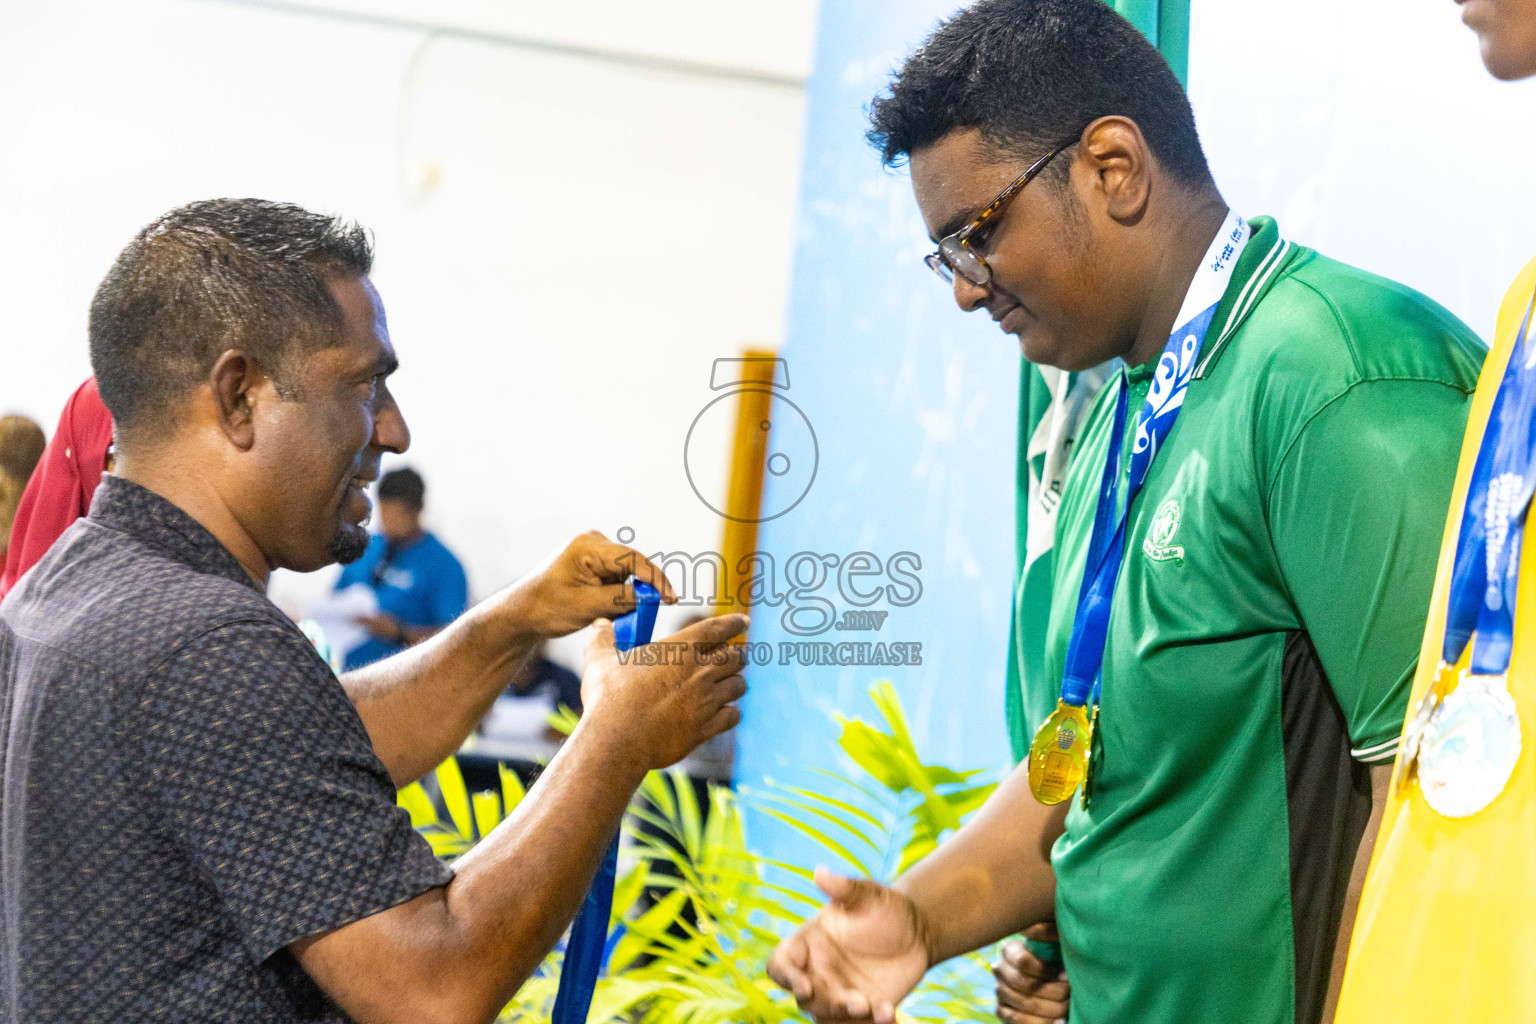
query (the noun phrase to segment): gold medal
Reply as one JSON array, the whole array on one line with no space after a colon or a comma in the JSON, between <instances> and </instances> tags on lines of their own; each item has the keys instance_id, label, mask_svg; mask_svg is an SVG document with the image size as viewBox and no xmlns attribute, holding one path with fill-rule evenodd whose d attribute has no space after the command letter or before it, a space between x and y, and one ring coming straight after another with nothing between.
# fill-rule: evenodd
<instances>
[{"instance_id":1,"label":"gold medal","mask_svg":"<svg viewBox=\"0 0 1536 1024\"><path fill-rule=\"evenodd\" d=\"M1453 689L1452 684L1458 674L1456 668L1441 660L1431 685L1422 696L1404 730L1401 741L1392 785L1394 792L1400 793L1415 776L1423 737L1435 710L1446 693Z\"/></svg>"},{"instance_id":2,"label":"gold medal","mask_svg":"<svg viewBox=\"0 0 1536 1024\"><path fill-rule=\"evenodd\" d=\"M1518 759L1522 744L1518 713L1503 676L1468 674L1435 708L1418 744L1418 779L1426 801L1434 810L1450 818L1467 817L1483 809L1503 791Z\"/></svg>"},{"instance_id":3,"label":"gold medal","mask_svg":"<svg viewBox=\"0 0 1536 1024\"><path fill-rule=\"evenodd\" d=\"M1059 701L1056 709L1035 735L1030 751L1028 773L1031 790L1041 803L1049 805L1063 802L1075 792L1086 775L1089 761L1092 727L1087 707Z\"/></svg>"}]
</instances>

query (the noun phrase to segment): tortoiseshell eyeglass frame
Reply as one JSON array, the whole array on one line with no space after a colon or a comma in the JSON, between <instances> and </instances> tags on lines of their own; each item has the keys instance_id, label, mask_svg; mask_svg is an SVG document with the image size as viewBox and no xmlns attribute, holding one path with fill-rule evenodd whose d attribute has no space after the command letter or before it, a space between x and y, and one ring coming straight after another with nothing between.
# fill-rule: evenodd
<instances>
[{"instance_id":1,"label":"tortoiseshell eyeglass frame","mask_svg":"<svg viewBox=\"0 0 1536 1024\"><path fill-rule=\"evenodd\" d=\"M943 238L936 251L924 257L924 262L947 283L952 284L956 273L978 287L985 287L991 281L991 270L984 258L971 247L970 240L991 221L999 216L1015 196L1044 169L1053 158L1081 139L1080 133L1061 141L1046 154L1026 169L1022 175L1000 193L985 210L963 228Z\"/></svg>"}]
</instances>

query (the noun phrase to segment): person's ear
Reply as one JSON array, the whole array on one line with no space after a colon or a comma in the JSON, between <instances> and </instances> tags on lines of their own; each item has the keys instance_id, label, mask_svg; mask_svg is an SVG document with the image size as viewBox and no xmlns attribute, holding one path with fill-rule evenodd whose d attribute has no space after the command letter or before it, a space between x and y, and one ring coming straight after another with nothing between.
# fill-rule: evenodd
<instances>
[{"instance_id":1,"label":"person's ear","mask_svg":"<svg viewBox=\"0 0 1536 1024\"><path fill-rule=\"evenodd\" d=\"M1134 223L1145 211L1150 193L1151 153L1137 125L1130 119L1119 116L1108 116L1095 121L1085 130L1076 163L1086 166L1090 173L1089 186L1108 217L1122 224Z\"/></svg>"},{"instance_id":2,"label":"person's ear","mask_svg":"<svg viewBox=\"0 0 1536 1024\"><path fill-rule=\"evenodd\" d=\"M243 451L248 451L255 445L255 391L268 381L267 376L247 354L238 349L230 349L221 354L210 371L208 379L218 424L221 431L231 444Z\"/></svg>"}]
</instances>

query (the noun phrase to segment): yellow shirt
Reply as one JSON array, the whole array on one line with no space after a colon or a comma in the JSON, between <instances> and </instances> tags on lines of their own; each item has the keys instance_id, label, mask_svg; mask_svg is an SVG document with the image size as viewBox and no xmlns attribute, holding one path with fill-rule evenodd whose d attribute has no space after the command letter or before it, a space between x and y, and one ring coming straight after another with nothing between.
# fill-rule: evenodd
<instances>
[{"instance_id":1,"label":"yellow shirt","mask_svg":"<svg viewBox=\"0 0 1536 1024\"><path fill-rule=\"evenodd\" d=\"M1336 1024L1433 1021L1469 1024L1536 1021L1536 761L1536 538L1528 516L1523 541L1508 689L1518 708L1523 743L1518 760L1504 791L1482 810L1466 818L1450 819L1430 808L1415 781L1389 796L1355 925ZM1467 488L1490 411L1536 283L1536 259L1515 278L1499 309L1494 346L1483 368L1469 418L1439 562L1409 714L1432 682L1440 659L1453 560Z\"/></svg>"}]
</instances>

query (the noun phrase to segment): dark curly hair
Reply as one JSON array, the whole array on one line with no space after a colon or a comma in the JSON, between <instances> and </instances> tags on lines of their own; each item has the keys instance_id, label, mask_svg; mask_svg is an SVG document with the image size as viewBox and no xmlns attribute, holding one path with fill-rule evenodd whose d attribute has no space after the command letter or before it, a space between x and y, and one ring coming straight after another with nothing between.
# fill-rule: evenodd
<instances>
[{"instance_id":1,"label":"dark curly hair","mask_svg":"<svg viewBox=\"0 0 1536 1024\"><path fill-rule=\"evenodd\" d=\"M947 20L893 77L889 91L872 101L868 138L889 166L960 128L977 128L989 144L1031 160L1099 117L1118 114L1136 122L1157 160L1178 179L1194 186L1212 181L1187 97L1169 65L1145 37L1101 0L981 0Z\"/></svg>"}]
</instances>

